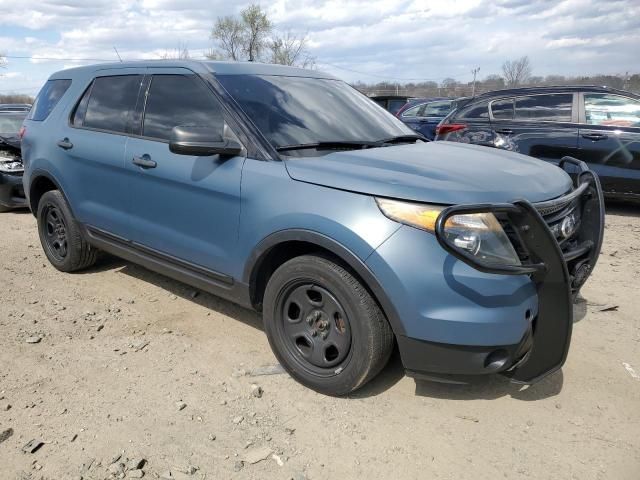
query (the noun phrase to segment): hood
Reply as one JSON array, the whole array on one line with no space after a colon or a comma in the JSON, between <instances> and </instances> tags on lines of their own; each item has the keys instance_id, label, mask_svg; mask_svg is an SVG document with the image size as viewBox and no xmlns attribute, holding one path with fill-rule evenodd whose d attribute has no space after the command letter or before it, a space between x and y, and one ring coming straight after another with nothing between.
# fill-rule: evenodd
<instances>
[{"instance_id":1,"label":"hood","mask_svg":"<svg viewBox=\"0 0 640 480\"><path fill-rule=\"evenodd\" d=\"M288 172L294 180L371 195L432 203L447 204L495 202L509 202L524 198L532 202L544 201L560 196L570 190L572 184L569 176L555 165L520 154L492 148L460 143L438 141L433 142L333 153L317 157L290 158L285 161Z\"/></svg>"},{"instance_id":2,"label":"hood","mask_svg":"<svg viewBox=\"0 0 640 480\"><path fill-rule=\"evenodd\" d=\"M19 134L10 134L12 135L4 134L0 134L0 145L5 144L10 146L19 150L21 145L20 144L20 139L18 135Z\"/></svg>"}]
</instances>

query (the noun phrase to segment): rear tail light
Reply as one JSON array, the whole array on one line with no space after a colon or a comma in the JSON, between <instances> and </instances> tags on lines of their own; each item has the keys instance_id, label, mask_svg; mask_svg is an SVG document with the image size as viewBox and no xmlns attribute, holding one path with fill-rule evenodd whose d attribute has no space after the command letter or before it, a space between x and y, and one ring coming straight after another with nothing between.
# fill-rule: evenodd
<instances>
[{"instance_id":1,"label":"rear tail light","mask_svg":"<svg viewBox=\"0 0 640 480\"><path fill-rule=\"evenodd\" d=\"M22 140L26 133L26 128L25 126L21 126L20 130L19 128L18 136L20 140Z\"/></svg>"},{"instance_id":2,"label":"rear tail light","mask_svg":"<svg viewBox=\"0 0 640 480\"><path fill-rule=\"evenodd\" d=\"M463 130L467 128L467 124L457 123L453 123L449 124L441 124L436 127L436 135L442 135L458 131Z\"/></svg>"}]
</instances>

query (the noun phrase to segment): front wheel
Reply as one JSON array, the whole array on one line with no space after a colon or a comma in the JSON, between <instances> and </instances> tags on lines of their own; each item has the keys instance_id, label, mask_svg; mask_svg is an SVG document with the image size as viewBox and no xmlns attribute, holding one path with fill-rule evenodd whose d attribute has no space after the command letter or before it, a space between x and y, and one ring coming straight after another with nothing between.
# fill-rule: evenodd
<instances>
[{"instance_id":1,"label":"front wheel","mask_svg":"<svg viewBox=\"0 0 640 480\"><path fill-rule=\"evenodd\" d=\"M284 368L299 382L321 393L332 395L345 395L361 387L376 375L386 364L393 349L393 334L387 320L374 299L360 281L338 263L322 256L306 255L287 261L275 271L266 288L264 302L264 325L271 347Z\"/></svg>"}]
</instances>

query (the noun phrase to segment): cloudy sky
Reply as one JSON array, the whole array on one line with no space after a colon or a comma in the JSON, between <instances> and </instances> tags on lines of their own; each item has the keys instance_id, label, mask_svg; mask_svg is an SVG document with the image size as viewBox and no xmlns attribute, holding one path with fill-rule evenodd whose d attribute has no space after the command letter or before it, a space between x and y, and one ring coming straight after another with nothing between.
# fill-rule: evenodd
<instances>
[{"instance_id":1,"label":"cloudy sky","mask_svg":"<svg viewBox=\"0 0 640 480\"><path fill-rule=\"evenodd\" d=\"M499 72L503 61L527 55L531 58L534 75L559 74L570 75L608 73L640 72L640 0L289 0L260 0L261 4L279 30L309 35L310 53L317 58L317 67L347 80L378 81L441 80L447 77L469 82L472 68L480 67L480 77ZM202 55L212 46L210 32L217 16L236 14L250 2L224 0L0 0L0 52L7 56L8 68L0 71L0 93L36 93L51 72L75 65L117 60L115 46L123 59L159 58L166 51L185 45L194 57Z\"/></svg>"}]
</instances>

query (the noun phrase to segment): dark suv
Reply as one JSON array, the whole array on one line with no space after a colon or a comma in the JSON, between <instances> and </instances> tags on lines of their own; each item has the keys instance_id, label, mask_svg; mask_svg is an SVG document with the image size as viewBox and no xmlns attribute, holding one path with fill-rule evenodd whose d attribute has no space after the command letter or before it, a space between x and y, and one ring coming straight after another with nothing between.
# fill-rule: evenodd
<instances>
[{"instance_id":1,"label":"dark suv","mask_svg":"<svg viewBox=\"0 0 640 480\"><path fill-rule=\"evenodd\" d=\"M569 155L584 161L599 175L605 195L612 198L640 200L640 96L628 92L601 87L581 86L565 87L544 87L511 89L491 92L481 95L446 117L438 127L436 139L490 146L521 153L556 163L563 157Z\"/></svg>"},{"instance_id":2,"label":"dark suv","mask_svg":"<svg viewBox=\"0 0 640 480\"><path fill-rule=\"evenodd\" d=\"M47 259L62 272L90 267L101 249L263 313L266 334L277 358L293 377L318 391L344 395L367 383L385 365L396 343L408 373L451 380L450 375L502 373L519 382L534 382L561 367L567 355L572 326L572 298L590 275L600 250L604 217L598 179L582 162L566 158L559 167L521 155L469 145L427 141L344 82L317 71L251 63L170 61L121 63L64 70L53 75L38 96L23 129L24 184ZM564 169L573 166L582 172L573 181Z\"/></svg>"}]
</instances>

